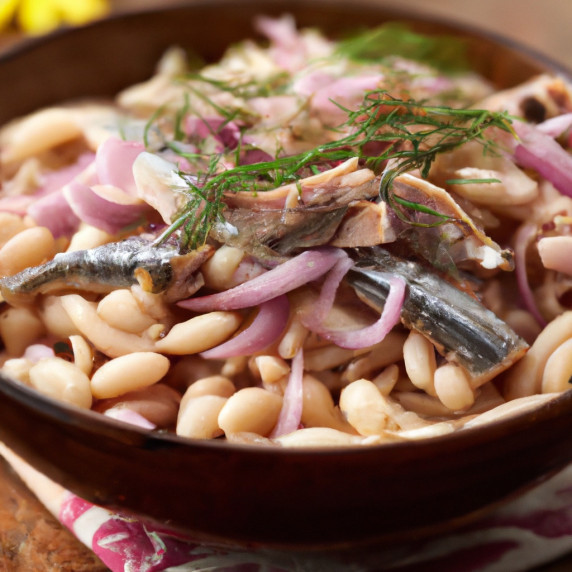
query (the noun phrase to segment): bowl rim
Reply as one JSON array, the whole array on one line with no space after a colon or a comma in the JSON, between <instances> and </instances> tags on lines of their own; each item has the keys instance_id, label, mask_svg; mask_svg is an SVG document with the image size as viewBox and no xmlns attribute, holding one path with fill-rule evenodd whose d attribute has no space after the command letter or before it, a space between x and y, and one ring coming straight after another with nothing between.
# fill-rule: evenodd
<instances>
[{"instance_id":1,"label":"bowl rim","mask_svg":"<svg viewBox=\"0 0 572 572\"><path fill-rule=\"evenodd\" d=\"M340 446L285 447L231 442L219 439L193 439L180 436L174 433L160 432L130 424L95 411L86 409L54 399L0 372L0 395L11 399L37 414L48 419L113 439L126 444L145 443L150 446L195 449L211 449L247 452L252 455L312 457L353 456L357 454L383 456L399 455L400 451L424 451L432 448L476 441L484 443L496 440L499 434L533 431L536 423L549 420L572 411L572 390L553 395L544 402L513 414L472 427L456 429L449 433L417 439L408 439L362 445Z\"/></svg>"},{"instance_id":2,"label":"bowl rim","mask_svg":"<svg viewBox=\"0 0 572 572\"><path fill-rule=\"evenodd\" d=\"M269 447L238 443L231 443L217 439L211 440L190 439L169 433L160 433L128 424L91 410L84 410L76 406L60 402L0 373L0 394L4 393L24 405L53 418L63 418L77 426L87 423L93 427L110 428L116 437L118 431L124 431L128 435L154 440L160 443L169 443L174 446L215 447L246 450L251 449L264 454L269 452L303 456L312 455L353 454L357 451L367 452L409 448L423 449L427 446L464 440L476 434L489 438L500 430L507 431L526 425L531 416L551 416L553 411L568 406L572 410L572 391L568 391L534 408L474 427L465 428L446 434L426 438L347 447L313 447L309 448ZM548 72L572 77L572 70L549 56L525 44L478 26L458 21L451 17L436 16L425 10L391 6L372 0L353 0L357 8L371 8L398 21L402 20L437 25L451 30L457 34L473 36L505 47L531 59ZM107 27L110 22L126 22L141 15L184 12L216 4L222 8L238 4L236 0L193 0L188 2L160 7L137 8L114 13L80 26L60 28L42 36L28 37L0 53L0 67L3 62L15 59L30 51L37 50L59 38L74 35L81 35L87 30L96 30ZM264 13L268 7L286 12L288 7L293 11L307 3L303 0L265 0L263 4L258 0L240 0L241 5L260 6L259 13ZM344 0L313 0L313 4L330 8L344 4Z\"/></svg>"}]
</instances>

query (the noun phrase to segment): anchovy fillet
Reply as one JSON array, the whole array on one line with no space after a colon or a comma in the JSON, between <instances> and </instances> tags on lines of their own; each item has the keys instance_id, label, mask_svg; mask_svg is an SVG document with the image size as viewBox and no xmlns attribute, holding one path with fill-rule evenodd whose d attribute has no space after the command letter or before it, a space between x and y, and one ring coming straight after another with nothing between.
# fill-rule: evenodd
<instances>
[{"instance_id":1,"label":"anchovy fillet","mask_svg":"<svg viewBox=\"0 0 572 572\"><path fill-rule=\"evenodd\" d=\"M5 277L0 280L0 292L5 300L23 299L37 295L64 290L80 290L97 293L106 293L118 288L126 288L138 283L147 291L157 293L169 291L174 298L184 298L192 293L192 274L211 255L208 248L184 255L180 255L176 246L170 244L154 246L148 241L138 237L133 237L120 242L106 244L96 248L57 254L53 259L42 265L28 268L13 276Z\"/></svg>"},{"instance_id":2,"label":"anchovy fillet","mask_svg":"<svg viewBox=\"0 0 572 572\"><path fill-rule=\"evenodd\" d=\"M378 310L382 308L389 290L389 276L398 275L405 279L408 285L406 298L402 309L401 318L404 325L419 332L431 340L442 355L465 368L473 379L483 382L493 377L511 365L526 352L528 345L504 322L475 299L418 263L401 259L380 247L352 249L348 251L355 261L355 267L347 274L346 279L366 303Z\"/></svg>"}]
</instances>

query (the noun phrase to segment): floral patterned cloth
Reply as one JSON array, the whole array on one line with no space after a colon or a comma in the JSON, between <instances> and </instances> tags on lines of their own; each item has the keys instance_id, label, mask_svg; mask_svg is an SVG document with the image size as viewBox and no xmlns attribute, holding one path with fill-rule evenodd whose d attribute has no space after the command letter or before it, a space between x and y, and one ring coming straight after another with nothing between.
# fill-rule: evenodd
<instances>
[{"instance_id":1,"label":"floral patterned cloth","mask_svg":"<svg viewBox=\"0 0 572 572\"><path fill-rule=\"evenodd\" d=\"M238 549L215 545L205 545L143 520L133 520L93 505L71 494L66 494L60 508L60 520L114 572L204 571L269 572L348 572L389 570L400 572L511 572L524 571L553 560L572 551L572 465L563 471L512 502L497 509L480 520L453 533L440 538L382 550L374 545L358 553L346 552L312 554L282 553L273 551Z\"/></svg>"}]
</instances>

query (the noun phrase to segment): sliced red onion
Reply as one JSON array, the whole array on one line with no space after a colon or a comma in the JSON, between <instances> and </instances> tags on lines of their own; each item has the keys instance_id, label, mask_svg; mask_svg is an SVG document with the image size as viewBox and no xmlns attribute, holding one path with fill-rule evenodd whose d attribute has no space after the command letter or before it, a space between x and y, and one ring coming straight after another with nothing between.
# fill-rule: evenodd
<instances>
[{"instance_id":1,"label":"sliced red onion","mask_svg":"<svg viewBox=\"0 0 572 572\"><path fill-rule=\"evenodd\" d=\"M78 216L73 211L65 197L62 190L58 190L40 198L31 204L27 210L27 214L34 220L37 225L47 227L55 238L63 236L71 236L78 228L80 221Z\"/></svg>"},{"instance_id":2,"label":"sliced red onion","mask_svg":"<svg viewBox=\"0 0 572 572\"><path fill-rule=\"evenodd\" d=\"M95 154L88 152L79 156L75 163L55 171L44 173L41 178L41 185L33 194L8 196L0 198L0 211L11 212L22 215L30 214L37 224L50 228L55 237L62 236L74 231L77 226L77 218L74 223L69 210L61 198L50 198L52 194L60 192L63 187L86 169L94 160ZM63 210L58 211L59 207Z\"/></svg>"},{"instance_id":3,"label":"sliced red onion","mask_svg":"<svg viewBox=\"0 0 572 572\"><path fill-rule=\"evenodd\" d=\"M258 32L266 36L272 44L269 51L277 64L285 69L292 71L303 67L307 60L307 52L303 37L298 31L294 20L291 15L285 15L279 18L275 18L266 16L259 16L255 21L255 26Z\"/></svg>"},{"instance_id":4,"label":"sliced red onion","mask_svg":"<svg viewBox=\"0 0 572 572\"><path fill-rule=\"evenodd\" d=\"M323 325L320 319L329 303L330 307L334 300L330 302L328 293L326 301L318 301L319 308L316 314L302 316L302 321L307 328L340 347L347 349L360 349L369 347L382 341L395 325L399 324L403 302L405 297L406 283L401 277L393 276L389 279L390 289L382 313L379 319L369 326L356 330L334 330Z\"/></svg>"},{"instance_id":5,"label":"sliced red onion","mask_svg":"<svg viewBox=\"0 0 572 572\"><path fill-rule=\"evenodd\" d=\"M287 323L289 314L289 303L286 295L281 295L261 304L257 315L250 326L234 337L220 345L201 353L202 357L208 359L224 359L236 356L250 355L267 347L275 341L283 331Z\"/></svg>"},{"instance_id":6,"label":"sliced red onion","mask_svg":"<svg viewBox=\"0 0 572 572\"><path fill-rule=\"evenodd\" d=\"M263 162L272 161L273 159L272 155L261 149L256 148L252 148L245 151L240 158L240 165L248 165Z\"/></svg>"},{"instance_id":7,"label":"sliced red onion","mask_svg":"<svg viewBox=\"0 0 572 572\"><path fill-rule=\"evenodd\" d=\"M382 74L376 74L372 75L362 75L350 76L338 78L326 85L316 91L310 101L312 109L317 112L322 119L331 122L343 120L347 117L347 113L342 107L348 109L358 109L366 92L374 90L379 87L383 79Z\"/></svg>"},{"instance_id":8,"label":"sliced red onion","mask_svg":"<svg viewBox=\"0 0 572 572\"><path fill-rule=\"evenodd\" d=\"M572 113L567 113L546 120L536 126L536 129L549 136L555 138L563 134L564 132L572 127Z\"/></svg>"},{"instance_id":9,"label":"sliced red onion","mask_svg":"<svg viewBox=\"0 0 572 572\"><path fill-rule=\"evenodd\" d=\"M557 190L566 195L572 197L572 156L555 140L538 129L522 122L515 122L514 127L521 140L514 149L514 159L519 165L536 170L539 174L552 183Z\"/></svg>"},{"instance_id":10,"label":"sliced red onion","mask_svg":"<svg viewBox=\"0 0 572 572\"><path fill-rule=\"evenodd\" d=\"M110 137L100 145L97 151L95 160L97 176L100 183L106 185L112 185L121 189L129 195L136 196L137 191L132 170L134 162L138 155L145 150L144 144L137 142L125 141L115 137Z\"/></svg>"},{"instance_id":11,"label":"sliced red onion","mask_svg":"<svg viewBox=\"0 0 572 572\"><path fill-rule=\"evenodd\" d=\"M74 213L84 222L111 234L115 234L143 220L145 215L149 208L147 204L130 200L127 204L111 201L97 193L93 188L77 181L74 181L64 188L64 195ZM125 198L130 198L126 194Z\"/></svg>"},{"instance_id":12,"label":"sliced red onion","mask_svg":"<svg viewBox=\"0 0 572 572\"><path fill-rule=\"evenodd\" d=\"M31 362L36 363L41 360L47 358L54 357L55 353L52 347L47 345L38 343L39 344L33 344L27 347L23 355L23 358Z\"/></svg>"},{"instance_id":13,"label":"sliced red onion","mask_svg":"<svg viewBox=\"0 0 572 572\"><path fill-rule=\"evenodd\" d=\"M523 303L525 307L534 317L540 326L546 326L546 321L540 312L538 308L528 281L526 269L526 251L531 241L534 237L537 231L536 225L532 224L525 224L520 226L515 235L514 247L515 271L519 292Z\"/></svg>"},{"instance_id":14,"label":"sliced red onion","mask_svg":"<svg viewBox=\"0 0 572 572\"><path fill-rule=\"evenodd\" d=\"M215 117L206 119L194 117L188 117L185 122L185 130L188 136L196 135L201 140L211 136L215 138L222 146L215 151L220 152L225 149L236 149L241 137L240 129L236 123L223 118Z\"/></svg>"},{"instance_id":15,"label":"sliced red onion","mask_svg":"<svg viewBox=\"0 0 572 572\"><path fill-rule=\"evenodd\" d=\"M25 215L29 207L35 200L34 195L16 195L12 196L8 196L0 198L0 212L8 212L21 215Z\"/></svg>"},{"instance_id":16,"label":"sliced red onion","mask_svg":"<svg viewBox=\"0 0 572 572\"><path fill-rule=\"evenodd\" d=\"M105 411L104 415L123 422L142 428L152 430L156 429L156 425L137 412L127 407L113 407Z\"/></svg>"},{"instance_id":17,"label":"sliced red onion","mask_svg":"<svg viewBox=\"0 0 572 572\"><path fill-rule=\"evenodd\" d=\"M318 91L332 84L336 78L335 76L320 69L318 69L298 77L294 81L292 88L294 93L308 98Z\"/></svg>"},{"instance_id":18,"label":"sliced red onion","mask_svg":"<svg viewBox=\"0 0 572 572\"><path fill-rule=\"evenodd\" d=\"M341 282L348 271L353 265L353 260L347 255L341 258L329 272L322 286L319 298L313 306L311 314L307 319L307 323L312 324L318 329L326 318L333 306L337 290Z\"/></svg>"},{"instance_id":19,"label":"sliced red onion","mask_svg":"<svg viewBox=\"0 0 572 572\"><path fill-rule=\"evenodd\" d=\"M276 425L271 434L271 438L276 438L294 431L299 428L301 421L303 406L303 383L304 365L303 350L301 347L292 360L291 365L291 371L284 395L282 408Z\"/></svg>"},{"instance_id":20,"label":"sliced red onion","mask_svg":"<svg viewBox=\"0 0 572 572\"><path fill-rule=\"evenodd\" d=\"M75 177L84 171L88 166L92 164L95 158L95 154L92 152L86 152L79 156L75 163L52 172L47 172L42 176L41 185L39 192L43 195L62 189L67 184L72 181Z\"/></svg>"},{"instance_id":21,"label":"sliced red onion","mask_svg":"<svg viewBox=\"0 0 572 572\"><path fill-rule=\"evenodd\" d=\"M177 304L181 307L198 312L203 312L215 310L232 310L255 306L288 292L320 277L333 267L341 258L347 256L345 252L340 249L329 247L308 250L300 254L271 270L245 283L223 292L196 298L190 298Z\"/></svg>"}]
</instances>

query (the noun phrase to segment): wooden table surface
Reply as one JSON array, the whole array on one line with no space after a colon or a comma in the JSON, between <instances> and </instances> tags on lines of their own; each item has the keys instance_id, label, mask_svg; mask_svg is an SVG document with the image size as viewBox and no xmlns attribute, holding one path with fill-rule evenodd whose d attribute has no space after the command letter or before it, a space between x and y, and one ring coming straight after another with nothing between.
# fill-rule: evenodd
<instances>
[{"instance_id":1,"label":"wooden table surface","mask_svg":"<svg viewBox=\"0 0 572 572\"><path fill-rule=\"evenodd\" d=\"M53 572L102 572L108 569L103 564L48 512L0 457L0 572L38 571ZM572 20L572 3L564 0L488 0L430 0L401 0L397 3L380 0L378 2L427 11L429 6L432 14L437 14L506 35L545 53L572 68L572 37L569 32L569 25ZM114 0L113 9L123 11L139 7L148 7L182 3L182 0ZM572 568L572 555L540 568L535 572L569 572ZM0 47L14 43L19 38L5 35L0 40Z\"/></svg>"},{"instance_id":2,"label":"wooden table surface","mask_svg":"<svg viewBox=\"0 0 572 572\"><path fill-rule=\"evenodd\" d=\"M103 572L108 570L100 561L46 510L1 457L0 458L0 571L5 572Z\"/></svg>"}]
</instances>

